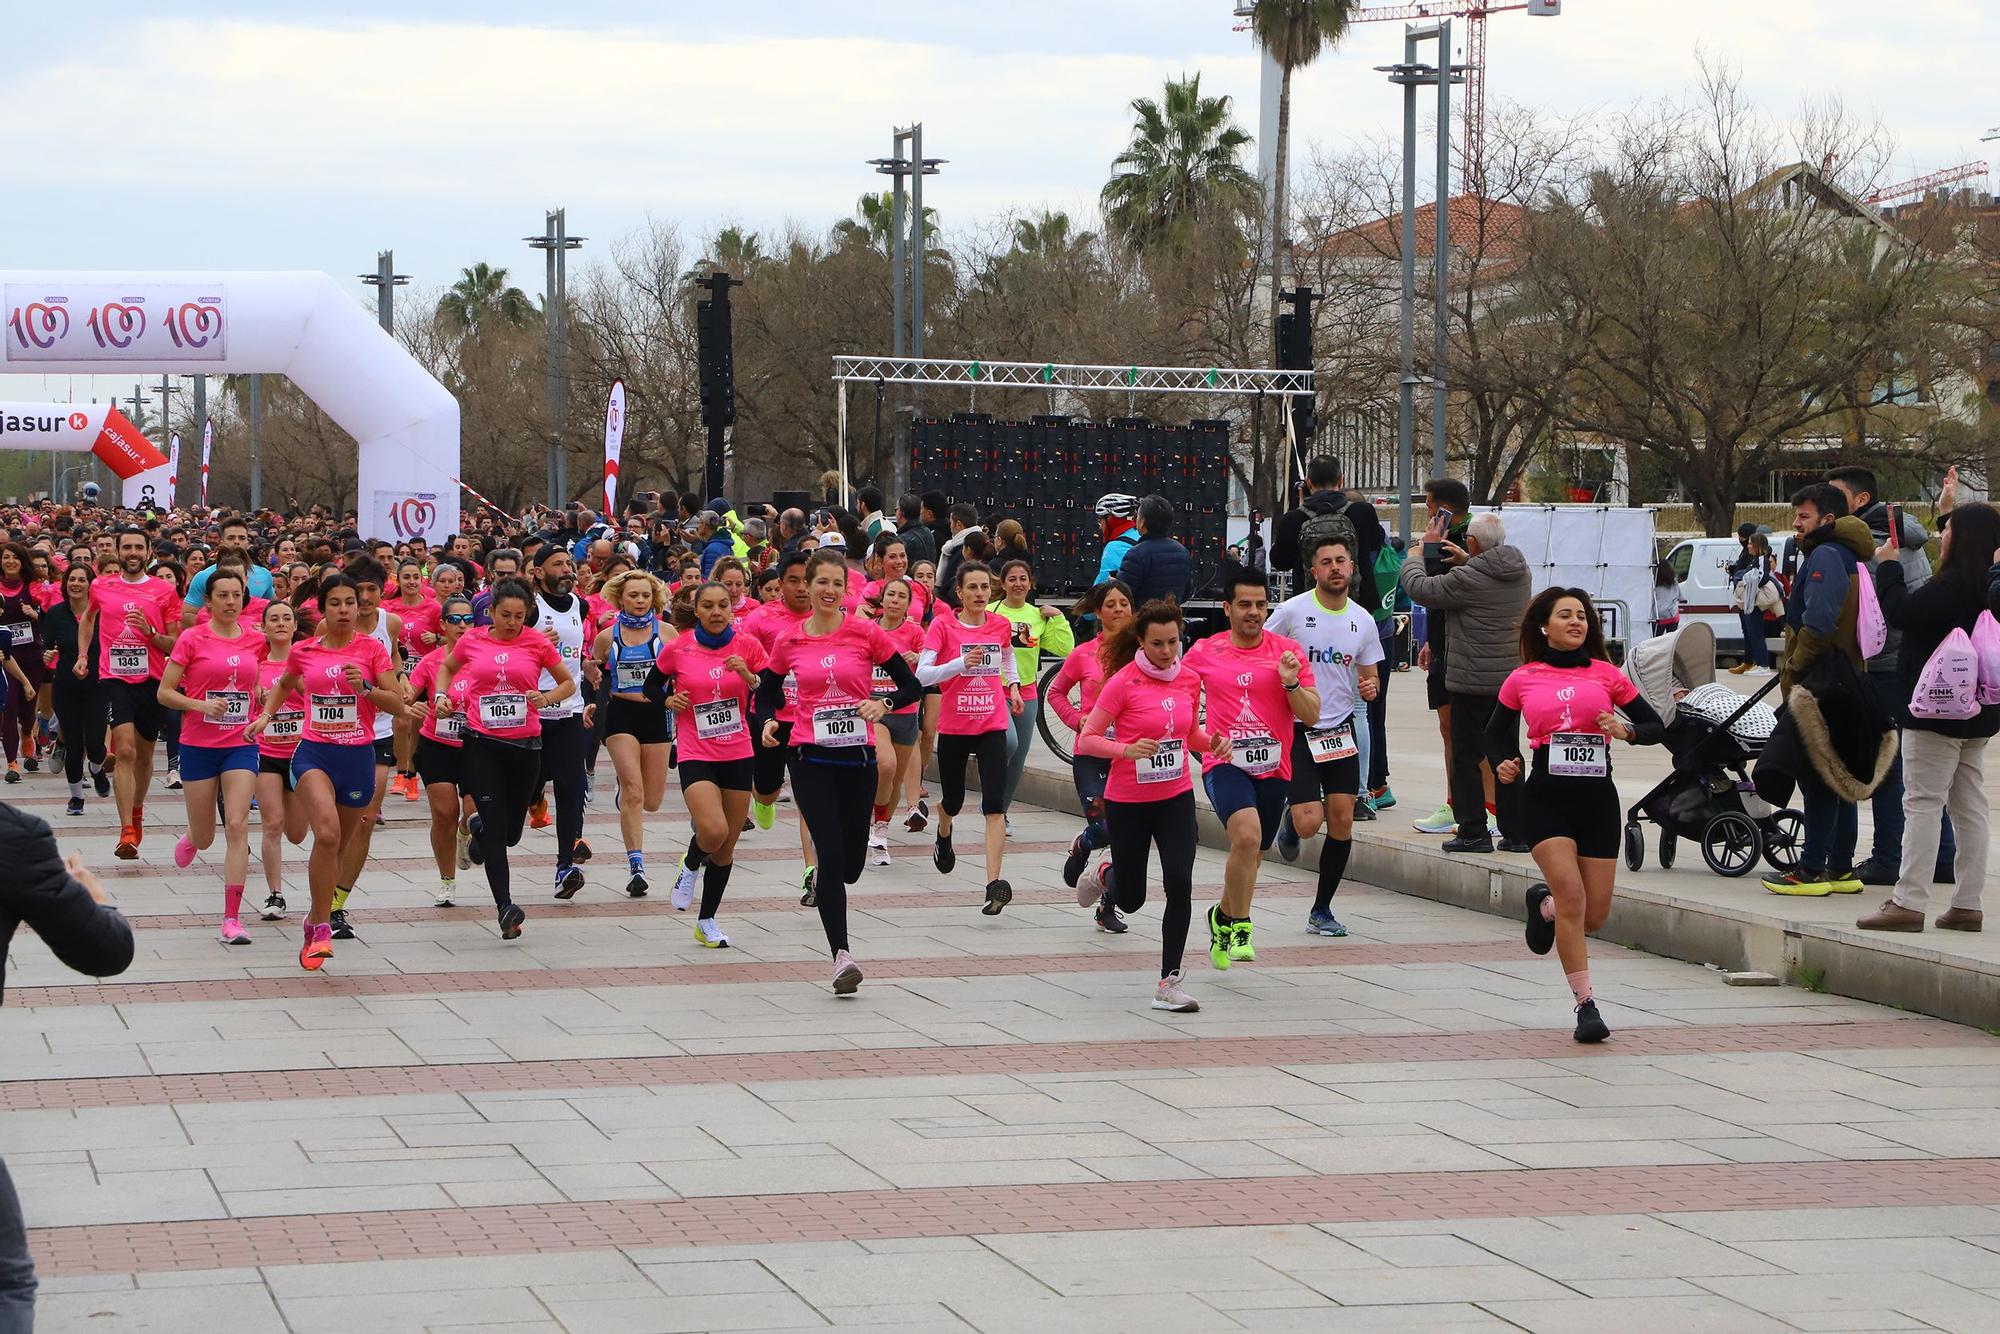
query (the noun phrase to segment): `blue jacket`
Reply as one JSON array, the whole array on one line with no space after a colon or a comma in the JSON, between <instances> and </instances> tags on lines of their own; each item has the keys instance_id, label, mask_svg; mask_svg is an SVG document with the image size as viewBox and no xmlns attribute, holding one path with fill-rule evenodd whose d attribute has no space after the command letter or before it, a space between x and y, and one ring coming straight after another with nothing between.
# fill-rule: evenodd
<instances>
[{"instance_id":1,"label":"blue jacket","mask_svg":"<svg viewBox=\"0 0 2000 1334\"><path fill-rule=\"evenodd\" d=\"M720 530L703 545L701 556L701 569L705 579L711 574L715 565L723 558L734 554L734 544L730 534L725 530Z\"/></svg>"},{"instance_id":2,"label":"blue jacket","mask_svg":"<svg viewBox=\"0 0 2000 1334\"><path fill-rule=\"evenodd\" d=\"M1193 589L1192 564L1189 552L1179 541L1170 536L1144 537L1126 552L1119 567L1118 577L1132 589L1135 606L1141 607L1150 601L1171 596L1184 604L1191 596Z\"/></svg>"},{"instance_id":3,"label":"blue jacket","mask_svg":"<svg viewBox=\"0 0 2000 1334\"><path fill-rule=\"evenodd\" d=\"M1103 551L1094 584L1102 584L1117 576L1122 562L1126 555L1139 540L1140 534L1136 528L1132 528L1108 541Z\"/></svg>"}]
</instances>

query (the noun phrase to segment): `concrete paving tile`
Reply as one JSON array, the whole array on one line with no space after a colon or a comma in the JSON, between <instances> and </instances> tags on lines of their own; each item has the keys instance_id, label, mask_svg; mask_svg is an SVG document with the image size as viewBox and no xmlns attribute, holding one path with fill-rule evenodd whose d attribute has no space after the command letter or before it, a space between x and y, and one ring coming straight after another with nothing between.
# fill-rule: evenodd
<instances>
[{"instance_id":1,"label":"concrete paving tile","mask_svg":"<svg viewBox=\"0 0 2000 1334\"><path fill-rule=\"evenodd\" d=\"M525 1287L498 1285L474 1289L408 1291L391 1295L353 1291L310 1297L280 1297L278 1303L291 1334L351 1334L354 1330L387 1331L418 1330L441 1324L485 1326L513 1322L533 1322L546 1319L549 1312Z\"/></svg>"},{"instance_id":2,"label":"concrete paving tile","mask_svg":"<svg viewBox=\"0 0 2000 1334\"><path fill-rule=\"evenodd\" d=\"M281 1299L336 1297L357 1292L384 1295L446 1292L491 1287L614 1284L644 1279L641 1269L617 1251L576 1251L559 1253L356 1262L289 1266L267 1266L263 1272L271 1291Z\"/></svg>"},{"instance_id":3,"label":"concrete paving tile","mask_svg":"<svg viewBox=\"0 0 2000 1334\"><path fill-rule=\"evenodd\" d=\"M1051 1295L1051 1288L991 1251L931 1253L918 1265L901 1256L861 1254L853 1258L812 1260L781 1257L765 1261L766 1267L792 1291L816 1306L941 1301L975 1324L984 1327L975 1310L983 1305L1041 1301Z\"/></svg>"},{"instance_id":4,"label":"concrete paving tile","mask_svg":"<svg viewBox=\"0 0 2000 1334\"><path fill-rule=\"evenodd\" d=\"M1351 1269L1318 1274L1300 1273L1293 1276L1344 1306L1466 1301L1483 1304L1506 1300L1550 1299L1574 1295L1561 1285L1525 1269L1504 1263L1454 1267Z\"/></svg>"},{"instance_id":5,"label":"concrete paving tile","mask_svg":"<svg viewBox=\"0 0 2000 1334\"><path fill-rule=\"evenodd\" d=\"M1625 1334L1769 1334L1778 1334L1792 1327L1740 1305L1714 1297L1636 1297L1593 1300L1527 1301L1497 1301L1482 1303L1492 1313L1533 1334L1598 1334L1609 1326Z\"/></svg>"},{"instance_id":6,"label":"concrete paving tile","mask_svg":"<svg viewBox=\"0 0 2000 1334\"><path fill-rule=\"evenodd\" d=\"M1248 1329L1264 1331L1323 1331L1336 1328L1343 1334L1370 1334L1377 1331L1407 1331L1413 1334L1490 1334L1520 1328L1470 1303L1420 1303L1403 1306L1341 1307L1328 1302L1318 1306L1240 1311L1233 1309L1225 1316L1218 1312L1218 1319L1227 1318Z\"/></svg>"},{"instance_id":7,"label":"concrete paving tile","mask_svg":"<svg viewBox=\"0 0 2000 1334\"><path fill-rule=\"evenodd\" d=\"M986 1298L947 1299L945 1304L961 1319L986 1334L1100 1334L1107 1330L1145 1330L1152 1334L1205 1334L1230 1327L1212 1306L1189 1294L1168 1295L1024 1299L1004 1302Z\"/></svg>"},{"instance_id":8,"label":"concrete paving tile","mask_svg":"<svg viewBox=\"0 0 2000 1334\"><path fill-rule=\"evenodd\" d=\"M668 1188L683 1196L729 1195L768 1193L802 1193L889 1188L888 1179L841 1154L769 1161L725 1160L653 1164L652 1170Z\"/></svg>"},{"instance_id":9,"label":"concrete paving tile","mask_svg":"<svg viewBox=\"0 0 2000 1334\"><path fill-rule=\"evenodd\" d=\"M1702 1275L1762 1275L1783 1273L1782 1269L1734 1247L1673 1227L1673 1221L1634 1215L1612 1215L1596 1217L1555 1217L1544 1219L1484 1219L1453 1224L1453 1233L1490 1254L1566 1283L1582 1280L1693 1278Z\"/></svg>"},{"instance_id":10,"label":"concrete paving tile","mask_svg":"<svg viewBox=\"0 0 2000 1334\"><path fill-rule=\"evenodd\" d=\"M123 1291L66 1292L43 1289L36 1304L35 1329L41 1334L81 1334L85 1331L124 1334L171 1334L213 1327L217 1311L227 1311L229 1334L295 1334L261 1282L217 1287L153 1288Z\"/></svg>"},{"instance_id":11,"label":"concrete paving tile","mask_svg":"<svg viewBox=\"0 0 2000 1334\"><path fill-rule=\"evenodd\" d=\"M1777 1242L1882 1238L1962 1237L1995 1232L2000 1215L1978 1206L1936 1206L1932 1207L1860 1207L1837 1209L1787 1210L1744 1209L1732 1211L1678 1213L1662 1221L1675 1229L1729 1244L1757 1241Z\"/></svg>"},{"instance_id":12,"label":"concrete paving tile","mask_svg":"<svg viewBox=\"0 0 2000 1334\"><path fill-rule=\"evenodd\" d=\"M204 1171L135 1172L100 1178L87 1169L26 1166L13 1171L29 1228L121 1223L136 1223L226 1217L230 1212Z\"/></svg>"},{"instance_id":13,"label":"concrete paving tile","mask_svg":"<svg viewBox=\"0 0 2000 1334\"><path fill-rule=\"evenodd\" d=\"M1734 1248L1794 1274L1852 1274L1870 1272L1930 1274L1960 1286L1983 1289L2000 1288L2000 1254L1948 1237L1917 1238L1821 1239L1784 1241L1736 1241Z\"/></svg>"},{"instance_id":14,"label":"concrete paving tile","mask_svg":"<svg viewBox=\"0 0 2000 1334\"><path fill-rule=\"evenodd\" d=\"M1955 1318L1979 1317L1990 1328L2000 1328L2000 1299L1923 1273L1885 1271L1838 1274L1821 1273L1796 1277L1737 1278L1689 1276L1701 1286L1742 1305L1783 1318L1790 1312L1833 1312L1889 1309L1915 1314L1918 1308L1955 1313Z\"/></svg>"},{"instance_id":15,"label":"concrete paving tile","mask_svg":"<svg viewBox=\"0 0 2000 1334\"><path fill-rule=\"evenodd\" d=\"M685 1263L640 1265L640 1270L658 1289L671 1297L717 1295L737 1293L763 1293L787 1291L784 1285L762 1264L747 1260L731 1260L723 1261L694 1259Z\"/></svg>"}]
</instances>

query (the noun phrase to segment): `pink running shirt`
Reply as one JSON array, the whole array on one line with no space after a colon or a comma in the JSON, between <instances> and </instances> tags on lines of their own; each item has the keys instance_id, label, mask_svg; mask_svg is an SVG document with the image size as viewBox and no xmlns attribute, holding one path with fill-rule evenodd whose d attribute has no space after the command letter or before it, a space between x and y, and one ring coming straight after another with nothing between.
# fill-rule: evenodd
<instances>
[{"instance_id":1,"label":"pink running shirt","mask_svg":"<svg viewBox=\"0 0 2000 1334\"><path fill-rule=\"evenodd\" d=\"M346 679L345 667L350 664L360 667L365 687L370 689L393 674L388 650L374 637L357 632L347 645L334 649L321 638L295 642L290 652L289 667L299 675L299 692L306 697L307 712L301 739L328 744L351 745L371 743L377 709L364 691L358 695Z\"/></svg>"},{"instance_id":2,"label":"pink running shirt","mask_svg":"<svg viewBox=\"0 0 2000 1334\"><path fill-rule=\"evenodd\" d=\"M466 712L471 706L468 681L463 673L454 679L449 694L457 710L449 715L440 715L436 708L436 687L447 649L441 644L427 652L412 670L410 680L413 697L430 709L420 730L420 736L453 748L462 746Z\"/></svg>"},{"instance_id":3,"label":"pink running shirt","mask_svg":"<svg viewBox=\"0 0 2000 1334\"><path fill-rule=\"evenodd\" d=\"M306 705L302 695L295 691L272 711L272 721L260 734L257 743L260 755L289 760L294 754L301 739ZM290 665L289 658L285 661L275 661L265 658L259 663L258 678L260 708L272 689L283 676Z\"/></svg>"},{"instance_id":4,"label":"pink running shirt","mask_svg":"<svg viewBox=\"0 0 2000 1334\"><path fill-rule=\"evenodd\" d=\"M1184 668L1200 677L1206 696L1206 724L1209 732L1226 732L1232 739L1231 763L1254 778L1276 777L1289 780L1292 771L1290 754L1295 717L1279 674L1279 660L1287 650L1296 656L1302 674L1310 671L1305 651L1291 639L1265 632L1256 648L1237 649L1227 631L1199 641L1184 657ZM1204 757L1204 766L1218 762Z\"/></svg>"},{"instance_id":5,"label":"pink running shirt","mask_svg":"<svg viewBox=\"0 0 2000 1334\"><path fill-rule=\"evenodd\" d=\"M731 656L739 656L753 675L762 670L769 656L761 642L739 630L726 645L713 650L702 645L691 631L664 643L655 664L671 680L669 694L685 692L691 701L688 712L674 714L676 744L681 758L712 762L746 759L753 754L749 706L754 690L739 674L723 666Z\"/></svg>"},{"instance_id":6,"label":"pink running shirt","mask_svg":"<svg viewBox=\"0 0 2000 1334\"><path fill-rule=\"evenodd\" d=\"M473 732L505 740L518 740L541 735L540 716L528 703L526 694L537 689L541 672L561 663L560 649L545 633L525 628L512 641L494 639L491 627L481 627L463 634L451 656L458 665L453 671L455 699L458 679L466 679L467 698L474 704L465 724Z\"/></svg>"},{"instance_id":7,"label":"pink running shirt","mask_svg":"<svg viewBox=\"0 0 2000 1334\"><path fill-rule=\"evenodd\" d=\"M874 666L899 651L895 643L878 626L862 617L847 617L829 636L809 636L805 621L779 640L767 664L767 670L797 677L797 699L790 742L795 746L814 744L836 750L873 745L873 726L859 721L853 710L871 697Z\"/></svg>"},{"instance_id":8,"label":"pink running shirt","mask_svg":"<svg viewBox=\"0 0 2000 1334\"><path fill-rule=\"evenodd\" d=\"M162 634L179 625L181 597L171 580L150 577L128 582L120 572L95 577L90 586L90 607L96 612L100 677L133 682L160 678L166 657L145 635L129 626L127 615L131 610L142 612L152 632Z\"/></svg>"},{"instance_id":9,"label":"pink running shirt","mask_svg":"<svg viewBox=\"0 0 2000 1334\"><path fill-rule=\"evenodd\" d=\"M944 615L933 621L926 635L923 648L934 655L933 662L943 665L967 655L967 668L938 684L942 700L938 732L949 735L974 735L1011 726L1006 672L1014 660L1011 622L989 610L980 626L967 628L956 613Z\"/></svg>"},{"instance_id":10,"label":"pink running shirt","mask_svg":"<svg viewBox=\"0 0 2000 1334\"><path fill-rule=\"evenodd\" d=\"M913 617L908 617L894 629L883 631L900 652L910 655L907 661L914 672L914 661L921 651L926 628ZM879 663L872 672L872 693L879 697L885 697L894 691L894 681ZM913 714L923 706L920 700L894 712L898 714Z\"/></svg>"},{"instance_id":11,"label":"pink running shirt","mask_svg":"<svg viewBox=\"0 0 2000 1334\"><path fill-rule=\"evenodd\" d=\"M1499 692L1499 703L1520 712L1528 733L1530 750L1544 746L1551 735L1561 732L1600 734L1598 715L1637 698L1638 688L1613 665L1598 658L1581 667L1558 667L1541 661L1516 668L1504 681Z\"/></svg>"},{"instance_id":12,"label":"pink running shirt","mask_svg":"<svg viewBox=\"0 0 2000 1334\"><path fill-rule=\"evenodd\" d=\"M1080 732L1102 689L1106 678L1100 652L1103 642L1101 638L1078 645L1073 649L1052 681L1045 701L1072 732ZM1070 702L1072 687L1077 692L1081 705Z\"/></svg>"},{"instance_id":13,"label":"pink running shirt","mask_svg":"<svg viewBox=\"0 0 2000 1334\"><path fill-rule=\"evenodd\" d=\"M1112 760L1105 796L1113 801L1154 801L1192 790L1192 752L1201 679L1184 666L1174 681L1162 684L1143 674L1136 664L1128 664L1107 679L1089 721L1104 720L1121 745L1149 737L1170 743L1148 761L1120 756Z\"/></svg>"},{"instance_id":14,"label":"pink running shirt","mask_svg":"<svg viewBox=\"0 0 2000 1334\"><path fill-rule=\"evenodd\" d=\"M222 721L212 721L198 710L182 714L181 739L184 745L224 748L246 745L244 729L255 714L260 663L268 650L262 635L239 624L239 635L232 639L218 636L211 625L197 625L181 633L168 659L182 668L180 692L196 700L222 698L227 710Z\"/></svg>"}]
</instances>

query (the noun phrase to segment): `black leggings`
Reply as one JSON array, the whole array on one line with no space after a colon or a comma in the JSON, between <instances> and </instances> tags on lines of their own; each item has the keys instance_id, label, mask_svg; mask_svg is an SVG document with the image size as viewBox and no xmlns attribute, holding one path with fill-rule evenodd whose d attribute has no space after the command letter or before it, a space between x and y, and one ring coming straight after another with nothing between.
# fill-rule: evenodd
<instances>
[{"instance_id":1,"label":"black leggings","mask_svg":"<svg viewBox=\"0 0 2000 1334\"><path fill-rule=\"evenodd\" d=\"M811 758L809 753L795 753L790 768L794 800L817 856L816 903L831 954L848 948L845 887L857 881L864 867L878 769L872 756L862 765L823 763Z\"/></svg>"},{"instance_id":2,"label":"black leggings","mask_svg":"<svg viewBox=\"0 0 2000 1334\"><path fill-rule=\"evenodd\" d=\"M540 783L536 752L466 730L460 757L460 792L473 798L480 822L480 842L486 876L496 905L503 909L512 903L508 850L520 841L529 807Z\"/></svg>"},{"instance_id":3,"label":"black leggings","mask_svg":"<svg viewBox=\"0 0 2000 1334\"><path fill-rule=\"evenodd\" d=\"M540 781L553 783L556 814L555 824L558 847L558 868L568 868L572 863L576 844L583 835L584 787L591 735L578 714L543 720Z\"/></svg>"},{"instance_id":4,"label":"black leggings","mask_svg":"<svg viewBox=\"0 0 2000 1334\"><path fill-rule=\"evenodd\" d=\"M1104 803L1114 875L1115 907L1129 914L1145 904L1150 844L1159 848L1165 902L1162 921L1162 978L1180 969L1191 920L1192 876L1197 840L1196 803L1191 789L1172 797L1153 801L1123 802L1106 799Z\"/></svg>"},{"instance_id":5,"label":"black leggings","mask_svg":"<svg viewBox=\"0 0 2000 1334\"><path fill-rule=\"evenodd\" d=\"M105 757L106 712L94 682L78 680L68 673L62 673L53 681L53 706L64 742L66 777L71 784L82 782L86 756L94 769L102 767Z\"/></svg>"},{"instance_id":6,"label":"black leggings","mask_svg":"<svg viewBox=\"0 0 2000 1334\"><path fill-rule=\"evenodd\" d=\"M976 758L981 792L981 812L986 816L1005 812L1009 731L1003 728L971 735L939 734L936 746L936 762L941 781L941 808L955 819L963 806L966 789L965 779L968 759Z\"/></svg>"},{"instance_id":7,"label":"black leggings","mask_svg":"<svg viewBox=\"0 0 2000 1334\"><path fill-rule=\"evenodd\" d=\"M34 666L29 668L27 656L22 656L24 672L31 684L25 690L10 678L7 681L8 695L4 719L4 748L7 761L12 762L17 759L24 729L32 725L36 717L40 674L36 669L40 664L40 647L32 644L24 647L33 656Z\"/></svg>"}]
</instances>

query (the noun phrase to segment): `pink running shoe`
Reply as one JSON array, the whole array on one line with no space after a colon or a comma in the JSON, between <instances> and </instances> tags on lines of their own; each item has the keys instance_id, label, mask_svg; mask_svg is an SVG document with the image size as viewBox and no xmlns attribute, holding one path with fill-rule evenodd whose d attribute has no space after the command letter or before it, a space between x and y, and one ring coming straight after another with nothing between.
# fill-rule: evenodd
<instances>
[{"instance_id":1,"label":"pink running shoe","mask_svg":"<svg viewBox=\"0 0 2000 1334\"><path fill-rule=\"evenodd\" d=\"M251 937L236 917L227 917L222 923L219 935L220 942L226 945L246 945L251 943Z\"/></svg>"},{"instance_id":2,"label":"pink running shoe","mask_svg":"<svg viewBox=\"0 0 2000 1334\"><path fill-rule=\"evenodd\" d=\"M855 992L863 979L863 972L844 948L836 953L834 961L835 967L832 988L836 995L849 995Z\"/></svg>"},{"instance_id":3,"label":"pink running shoe","mask_svg":"<svg viewBox=\"0 0 2000 1334\"><path fill-rule=\"evenodd\" d=\"M178 839L173 850L173 859L176 867L184 869L194 861L196 854L196 849L187 835L183 834Z\"/></svg>"}]
</instances>

